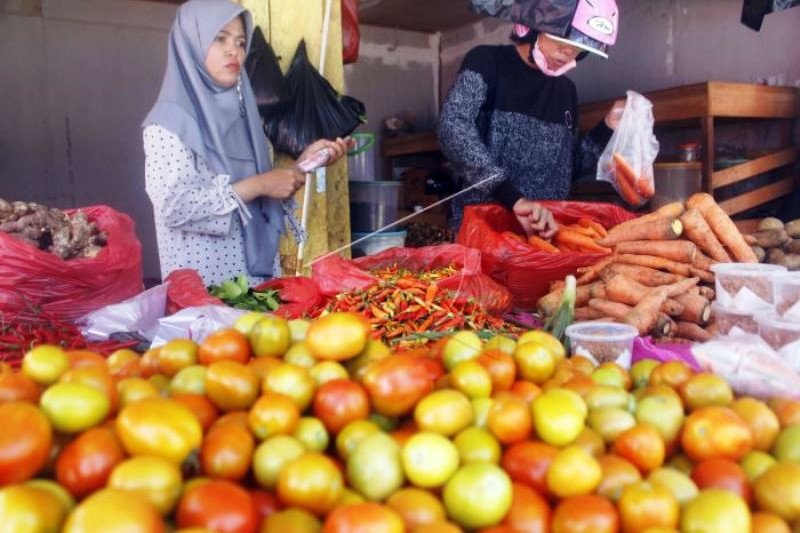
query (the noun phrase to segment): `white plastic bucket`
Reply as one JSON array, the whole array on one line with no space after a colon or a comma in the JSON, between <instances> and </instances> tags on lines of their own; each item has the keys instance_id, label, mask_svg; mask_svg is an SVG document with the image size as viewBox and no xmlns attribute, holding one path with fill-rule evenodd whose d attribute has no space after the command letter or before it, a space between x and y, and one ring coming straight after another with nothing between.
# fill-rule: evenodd
<instances>
[{"instance_id":1,"label":"white plastic bucket","mask_svg":"<svg viewBox=\"0 0 800 533\"><path fill-rule=\"evenodd\" d=\"M376 137L374 133L354 133L351 136L355 144L354 148L348 152L348 172L350 180L365 181L372 181L376 179L375 148Z\"/></svg>"}]
</instances>

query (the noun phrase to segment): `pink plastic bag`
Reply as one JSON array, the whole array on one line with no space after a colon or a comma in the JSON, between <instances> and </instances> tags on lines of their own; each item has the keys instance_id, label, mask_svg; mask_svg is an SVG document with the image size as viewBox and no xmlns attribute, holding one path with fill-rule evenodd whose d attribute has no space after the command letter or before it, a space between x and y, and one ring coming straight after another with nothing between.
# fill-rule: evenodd
<instances>
[{"instance_id":1,"label":"pink plastic bag","mask_svg":"<svg viewBox=\"0 0 800 533\"><path fill-rule=\"evenodd\" d=\"M209 293L199 273L193 269L186 268L172 271L164 281L168 282L167 305L167 313L172 314L189 307L196 307L208 305L225 305L220 299L213 296Z\"/></svg>"},{"instance_id":2,"label":"pink plastic bag","mask_svg":"<svg viewBox=\"0 0 800 533\"><path fill-rule=\"evenodd\" d=\"M552 254L535 249L523 241L510 238L502 232L512 232L522 235L522 229L513 213L498 204L479 204L465 207L462 225L457 237L457 243L481 251L483 271L511 292L515 308L534 309L539 298L547 293L551 282L564 279L568 274L575 274L578 268L590 265L601 259L605 255L567 252ZM549 209L559 223L572 224L582 217L592 218L607 229L636 216L618 206L602 203L544 201L540 202Z\"/></svg>"},{"instance_id":3,"label":"pink plastic bag","mask_svg":"<svg viewBox=\"0 0 800 533\"><path fill-rule=\"evenodd\" d=\"M441 268L453 265L459 269L457 273L450 277L437 282L440 288L453 291L457 302L472 298L488 310L497 313L501 313L509 309L511 302L509 292L481 271L481 255L479 251L455 244L415 248L393 248L377 254L348 261L338 256L332 256L314 264L312 268L312 277L319 287L322 294L330 297L374 284L378 280L368 272L382 267L394 265L413 271L421 271Z\"/></svg>"},{"instance_id":4,"label":"pink plastic bag","mask_svg":"<svg viewBox=\"0 0 800 533\"><path fill-rule=\"evenodd\" d=\"M9 320L38 321L41 314L60 320L72 321L90 312L110 304L121 302L143 291L141 259L141 246L136 234L133 220L127 215L104 205L80 208L99 230L107 232L107 244L96 257L65 260L52 253L40 250L32 245L0 232L0 319ZM77 210L66 210L70 214Z\"/></svg>"},{"instance_id":5,"label":"pink plastic bag","mask_svg":"<svg viewBox=\"0 0 800 533\"><path fill-rule=\"evenodd\" d=\"M309 277L298 276L279 278L267 281L255 287L255 290L271 289L278 291L282 305L273 313L287 319L295 319L309 315L317 308L323 305L326 299L320 292L315 282Z\"/></svg>"}]
</instances>

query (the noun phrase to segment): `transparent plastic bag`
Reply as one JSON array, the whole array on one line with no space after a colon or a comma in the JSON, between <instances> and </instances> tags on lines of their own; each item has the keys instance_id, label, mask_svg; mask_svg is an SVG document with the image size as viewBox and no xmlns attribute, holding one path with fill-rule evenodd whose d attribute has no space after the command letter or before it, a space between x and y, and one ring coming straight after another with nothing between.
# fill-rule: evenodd
<instances>
[{"instance_id":1,"label":"transparent plastic bag","mask_svg":"<svg viewBox=\"0 0 800 533\"><path fill-rule=\"evenodd\" d=\"M114 333L129 332L138 333L148 338L153 337L151 332L156 326L158 321L166 315L167 289L167 284L160 284L120 303L109 305L94 311L76 321L80 324L82 333L91 340L102 341L108 340Z\"/></svg>"},{"instance_id":2,"label":"transparent plastic bag","mask_svg":"<svg viewBox=\"0 0 800 533\"><path fill-rule=\"evenodd\" d=\"M631 206L638 207L650 199L655 193L653 170L653 164L658 154L659 144L653 132L654 121L651 102L643 96L633 91L627 91L627 99L620 122L599 160L597 167L597 179L611 183L623 199Z\"/></svg>"}]
</instances>

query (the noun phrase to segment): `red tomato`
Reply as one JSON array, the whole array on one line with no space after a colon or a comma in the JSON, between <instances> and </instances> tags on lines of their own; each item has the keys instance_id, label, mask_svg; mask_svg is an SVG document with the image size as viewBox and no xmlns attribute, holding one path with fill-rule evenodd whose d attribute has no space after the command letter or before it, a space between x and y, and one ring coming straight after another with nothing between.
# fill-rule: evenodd
<instances>
[{"instance_id":1,"label":"red tomato","mask_svg":"<svg viewBox=\"0 0 800 533\"><path fill-rule=\"evenodd\" d=\"M547 501L536 491L525 485L514 483L512 487L512 505L502 524L514 531L529 533L548 533L551 517L551 510Z\"/></svg>"},{"instance_id":2,"label":"red tomato","mask_svg":"<svg viewBox=\"0 0 800 533\"><path fill-rule=\"evenodd\" d=\"M401 357L389 357L371 364L366 370L362 381L369 394L374 410L385 416L393 417L407 414L412 411L420 399L432 391L434 381L432 377L428 363L429 359L418 357Z\"/></svg>"},{"instance_id":3,"label":"red tomato","mask_svg":"<svg viewBox=\"0 0 800 533\"><path fill-rule=\"evenodd\" d=\"M337 433L350 422L360 419L365 419L369 416L370 410L369 400L363 387L354 381L347 379L334 379L323 384L317 389L313 403L313 411L315 416L321 420L330 433Z\"/></svg>"},{"instance_id":4,"label":"red tomato","mask_svg":"<svg viewBox=\"0 0 800 533\"><path fill-rule=\"evenodd\" d=\"M737 494L749 505L752 500L752 489L748 482L745 472L739 464L728 459L720 458L710 458L701 461L696 464L691 474L691 478L700 490L708 488L716 488L728 490Z\"/></svg>"},{"instance_id":5,"label":"red tomato","mask_svg":"<svg viewBox=\"0 0 800 533\"><path fill-rule=\"evenodd\" d=\"M686 419L681 436L681 443L685 452L692 460L697 461L714 457L727 458L737 462L749 451L753 448L754 439L750 429L742 418L730 408L713 406L696 409Z\"/></svg>"},{"instance_id":6,"label":"red tomato","mask_svg":"<svg viewBox=\"0 0 800 533\"><path fill-rule=\"evenodd\" d=\"M553 459L558 452L557 448L538 441L525 441L511 446L505 450L500 464L514 482L524 484L534 489L541 494L548 494L546 474Z\"/></svg>"},{"instance_id":7,"label":"red tomato","mask_svg":"<svg viewBox=\"0 0 800 533\"><path fill-rule=\"evenodd\" d=\"M255 506L249 493L237 484L224 480L213 480L192 487L185 492L180 500L176 514L178 528L198 527L221 533L255 533L258 528L258 518Z\"/></svg>"},{"instance_id":8,"label":"red tomato","mask_svg":"<svg viewBox=\"0 0 800 533\"><path fill-rule=\"evenodd\" d=\"M489 410L486 423L488 429L497 439L502 444L507 445L525 441L531 433L533 426L532 414L528 403L519 397L511 393L497 395Z\"/></svg>"},{"instance_id":9,"label":"red tomato","mask_svg":"<svg viewBox=\"0 0 800 533\"><path fill-rule=\"evenodd\" d=\"M208 336L200 345L198 349L197 356L198 362L202 365L209 365L214 362L225 360L230 360L245 364L250 359L251 353L251 348L247 336L235 329L230 328L217 331Z\"/></svg>"},{"instance_id":10,"label":"red tomato","mask_svg":"<svg viewBox=\"0 0 800 533\"><path fill-rule=\"evenodd\" d=\"M578 533L582 532L601 533L616 533L619 529L619 517L613 504L606 499L595 495L585 495L567 498L561 501L554 512L552 526L552 533Z\"/></svg>"},{"instance_id":11,"label":"red tomato","mask_svg":"<svg viewBox=\"0 0 800 533\"><path fill-rule=\"evenodd\" d=\"M200 456L202 472L209 477L227 479L233 481L238 481L244 478L249 471L255 446L255 440L252 434L247 428L237 425L230 425L210 431L203 440Z\"/></svg>"},{"instance_id":12,"label":"red tomato","mask_svg":"<svg viewBox=\"0 0 800 533\"><path fill-rule=\"evenodd\" d=\"M510 389L516 378L516 364L512 356L499 350L490 350L484 352L477 358L477 362L481 364L488 371L492 381L492 390L496 392Z\"/></svg>"},{"instance_id":13,"label":"red tomato","mask_svg":"<svg viewBox=\"0 0 800 533\"><path fill-rule=\"evenodd\" d=\"M45 466L50 456L53 435L51 424L42 412L36 406L27 403L17 401L0 404L0 471L0 486L25 481L32 477Z\"/></svg>"},{"instance_id":14,"label":"red tomato","mask_svg":"<svg viewBox=\"0 0 800 533\"><path fill-rule=\"evenodd\" d=\"M643 472L649 472L659 467L663 464L665 456L665 445L660 434L656 428L648 424L638 424L617 436L614 442L612 452L628 460Z\"/></svg>"},{"instance_id":15,"label":"red tomato","mask_svg":"<svg viewBox=\"0 0 800 533\"><path fill-rule=\"evenodd\" d=\"M667 488L647 482L640 482L623 488L622 495L617 503L624 531L639 532L658 527L673 528L678 527L680 512L680 507L675 497Z\"/></svg>"},{"instance_id":16,"label":"red tomato","mask_svg":"<svg viewBox=\"0 0 800 533\"><path fill-rule=\"evenodd\" d=\"M387 506L371 503L357 503L338 507L329 514L323 526L323 533L366 533L370 532L393 533L401 533L405 531L404 524L400 516Z\"/></svg>"},{"instance_id":17,"label":"red tomato","mask_svg":"<svg viewBox=\"0 0 800 533\"><path fill-rule=\"evenodd\" d=\"M188 408L195 416L200 423L203 432L206 432L218 418L219 414L217 409L212 402L207 396L196 394L175 394L170 396L172 400Z\"/></svg>"},{"instance_id":18,"label":"red tomato","mask_svg":"<svg viewBox=\"0 0 800 533\"><path fill-rule=\"evenodd\" d=\"M262 523L265 519L279 511L281 507L280 503L276 495L268 491L260 489L252 490L250 492L258 518L258 522Z\"/></svg>"},{"instance_id":19,"label":"red tomato","mask_svg":"<svg viewBox=\"0 0 800 533\"><path fill-rule=\"evenodd\" d=\"M114 467L125 459L125 453L120 442L111 428L102 426L89 429L70 442L60 453L56 461L56 480L76 498L82 498L88 494L104 487Z\"/></svg>"}]
</instances>

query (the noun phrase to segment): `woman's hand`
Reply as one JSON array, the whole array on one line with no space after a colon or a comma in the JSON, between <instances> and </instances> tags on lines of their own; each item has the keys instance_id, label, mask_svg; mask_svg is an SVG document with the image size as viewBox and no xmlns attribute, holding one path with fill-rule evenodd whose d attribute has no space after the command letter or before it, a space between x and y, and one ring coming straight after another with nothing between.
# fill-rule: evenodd
<instances>
[{"instance_id":1,"label":"woman's hand","mask_svg":"<svg viewBox=\"0 0 800 533\"><path fill-rule=\"evenodd\" d=\"M281 200L291 197L305 184L305 175L298 170L286 168L287 169L274 169L266 173L259 175L262 181L262 195Z\"/></svg>"},{"instance_id":2,"label":"woman's hand","mask_svg":"<svg viewBox=\"0 0 800 533\"><path fill-rule=\"evenodd\" d=\"M616 100L609 111L605 117L605 122L608 127L613 130L616 130L619 125L625 106L626 100Z\"/></svg>"},{"instance_id":3,"label":"woman's hand","mask_svg":"<svg viewBox=\"0 0 800 533\"><path fill-rule=\"evenodd\" d=\"M330 166L340 159L345 154L353 142L349 137L345 139L338 138L334 141L323 139L317 140L306 148L297 159L298 162L301 162L326 148L330 150L331 154L325 164L326 166Z\"/></svg>"},{"instance_id":4,"label":"woman's hand","mask_svg":"<svg viewBox=\"0 0 800 533\"><path fill-rule=\"evenodd\" d=\"M539 203L522 198L515 203L513 208L513 212L522 226L527 236L537 235L545 239L549 239L554 236L558 229L558 225L555 220L551 212Z\"/></svg>"}]
</instances>

